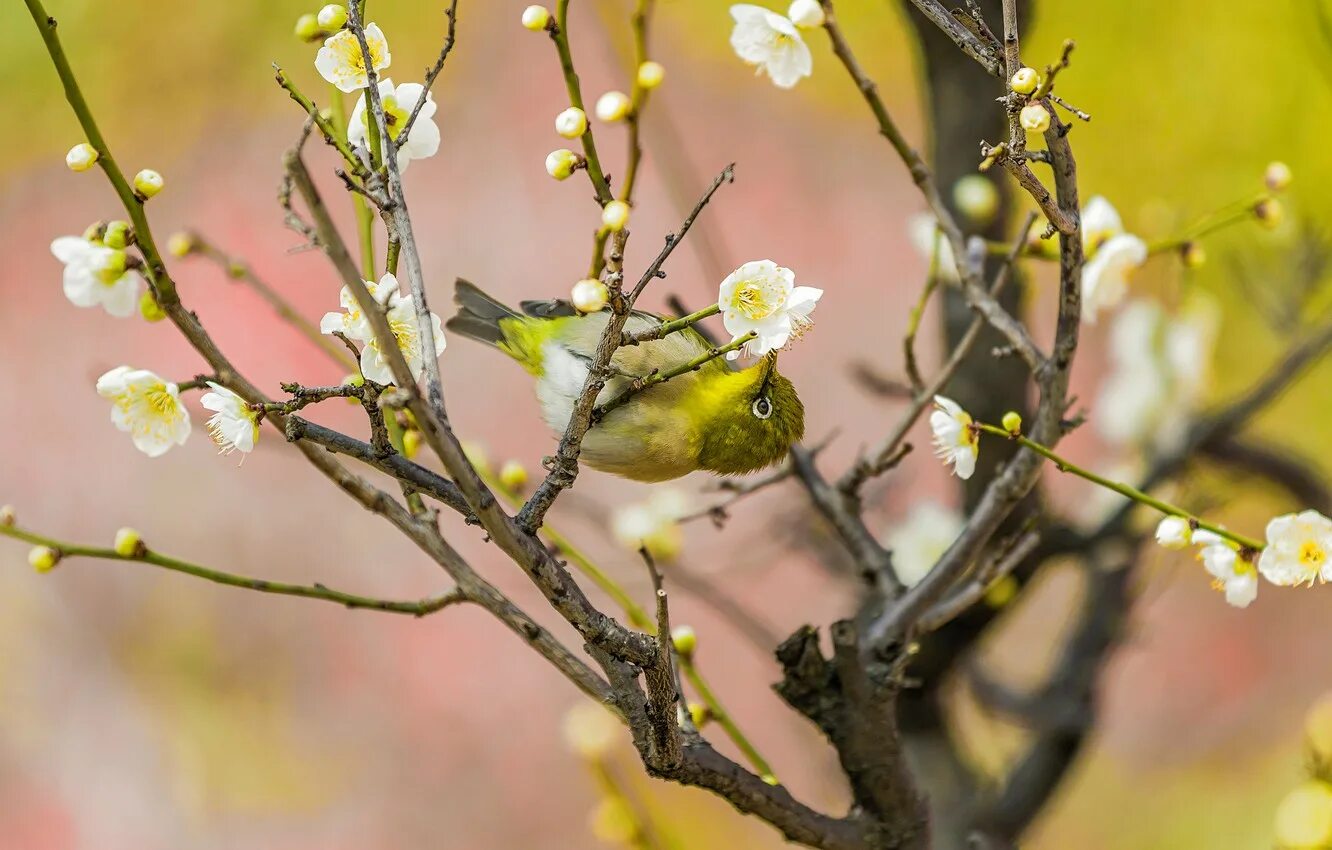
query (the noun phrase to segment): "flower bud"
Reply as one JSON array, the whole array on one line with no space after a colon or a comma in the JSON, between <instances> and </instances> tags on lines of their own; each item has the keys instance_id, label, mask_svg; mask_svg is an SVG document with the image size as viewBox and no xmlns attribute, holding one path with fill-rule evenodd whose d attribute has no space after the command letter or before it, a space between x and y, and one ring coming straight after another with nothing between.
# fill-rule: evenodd
<instances>
[{"instance_id":1,"label":"flower bud","mask_svg":"<svg viewBox=\"0 0 1332 850\"><path fill-rule=\"evenodd\" d=\"M415 429L404 430L402 436L403 454L408 460L412 460L419 452L422 440L422 436L421 432Z\"/></svg>"},{"instance_id":2,"label":"flower bud","mask_svg":"<svg viewBox=\"0 0 1332 850\"><path fill-rule=\"evenodd\" d=\"M629 114L631 107L631 102L628 96L619 91L608 91L598 99L595 109L595 113L598 119L604 122L611 123L622 121Z\"/></svg>"},{"instance_id":3,"label":"flower bud","mask_svg":"<svg viewBox=\"0 0 1332 850\"><path fill-rule=\"evenodd\" d=\"M953 201L960 211L976 224L984 225L992 222L998 210L1000 201L997 189L991 180L979 174L963 176L953 186L952 193Z\"/></svg>"},{"instance_id":4,"label":"flower bud","mask_svg":"<svg viewBox=\"0 0 1332 850\"><path fill-rule=\"evenodd\" d=\"M1284 209L1279 201L1274 198L1268 198L1261 201L1254 206L1254 213L1262 225L1269 229L1274 229L1280 225L1284 218Z\"/></svg>"},{"instance_id":5,"label":"flower bud","mask_svg":"<svg viewBox=\"0 0 1332 850\"><path fill-rule=\"evenodd\" d=\"M132 231L128 222L118 220L107 223L102 239L103 244L110 248L124 249L132 242Z\"/></svg>"},{"instance_id":6,"label":"flower bud","mask_svg":"<svg viewBox=\"0 0 1332 850\"><path fill-rule=\"evenodd\" d=\"M528 480L528 473L526 469L519 461L512 459L505 462L499 470L499 480L502 487L506 490L513 493L521 492Z\"/></svg>"},{"instance_id":7,"label":"flower bud","mask_svg":"<svg viewBox=\"0 0 1332 850\"><path fill-rule=\"evenodd\" d=\"M580 137L587 130L587 120L585 112L581 109L576 107L570 107L557 115L555 121L555 129L560 136L571 139Z\"/></svg>"},{"instance_id":8,"label":"flower bud","mask_svg":"<svg viewBox=\"0 0 1332 850\"><path fill-rule=\"evenodd\" d=\"M12 527L16 522L16 511L12 505L6 504L0 507L0 526L7 527Z\"/></svg>"},{"instance_id":9,"label":"flower bud","mask_svg":"<svg viewBox=\"0 0 1332 850\"><path fill-rule=\"evenodd\" d=\"M679 655L686 659L691 658L697 646L697 637L693 627L686 625L681 625L672 630L671 637L674 648Z\"/></svg>"},{"instance_id":10,"label":"flower bud","mask_svg":"<svg viewBox=\"0 0 1332 850\"><path fill-rule=\"evenodd\" d=\"M340 384L350 386L359 387L364 385L365 380L364 376L358 373L345 375Z\"/></svg>"},{"instance_id":11,"label":"flower bud","mask_svg":"<svg viewBox=\"0 0 1332 850\"><path fill-rule=\"evenodd\" d=\"M154 296L151 290L144 292L139 301L139 310L142 318L151 323L159 322L167 317L165 312Z\"/></svg>"},{"instance_id":12,"label":"flower bud","mask_svg":"<svg viewBox=\"0 0 1332 850\"><path fill-rule=\"evenodd\" d=\"M573 305L579 312L586 313L598 312L606 306L609 296L606 286L599 280L589 278L581 280L574 284L571 291L571 301Z\"/></svg>"},{"instance_id":13,"label":"flower bud","mask_svg":"<svg viewBox=\"0 0 1332 850\"><path fill-rule=\"evenodd\" d=\"M539 5L530 5L524 9L521 18L522 26L532 31L539 31L546 28L550 20L550 12L546 7Z\"/></svg>"},{"instance_id":14,"label":"flower bud","mask_svg":"<svg viewBox=\"0 0 1332 850\"><path fill-rule=\"evenodd\" d=\"M173 256L181 258L187 256L195 250L196 246L195 240L189 233L183 232L178 232L171 235L167 242L167 251Z\"/></svg>"},{"instance_id":15,"label":"flower bud","mask_svg":"<svg viewBox=\"0 0 1332 850\"><path fill-rule=\"evenodd\" d=\"M484 445L478 442L468 440L462 442L461 447L468 462L475 468L479 470L490 470L490 464L488 454Z\"/></svg>"},{"instance_id":16,"label":"flower bud","mask_svg":"<svg viewBox=\"0 0 1332 850\"><path fill-rule=\"evenodd\" d=\"M663 82L665 74L664 66L655 61L646 61L639 65L636 76L636 80L639 87L645 90L655 89Z\"/></svg>"},{"instance_id":17,"label":"flower bud","mask_svg":"<svg viewBox=\"0 0 1332 850\"><path fill-rule=\"evenodd\" d=\"M1202 245L1195 241L1186 241L1180 248L1180 258L1185 267L1190 268L1197 268L1202 266L1206 261L1206 252Z\"/></svg>"},{"instance_id":18,"label":"flower bud","mask_svg":"<svg viewBox=\"0 0 1332 850\"><path fill-rule=\"evenodd\" d=\"M133 528L125 527L118 530L114 539L114 551L122 557L129 558L140 556L146 552L146 547L139 532Z\"/></svg>"},{"instance_id":19,"label":"flower bud","mask_svg":"<svg viewBox=\"0 0 1332 850\"><path fill-rule=\"evenodd\" d=\"M1020 588L1018 581L1012 574L1005 575L994 581L985 589L983 600L988 607L995 610L1001 609L1010 603L1017 595Z\"/></svg>"},{"instance_id":20,"label":"flower bud","mask_svg":"<svg viewBox=\"0 0 1332 850\"><path fill-rule=\"evenodd\" d=\"M105 274L112 277L117 277L125 272L128 261L128 255L124 250L116 249L104 255L104 259L99 264L99 270Z\"/></svg>"},{"instance_id":21,"label":"flower bud","mask_svg":"<svg viewBox=\"0 0 1332 850\"><path fill-rule=\"evenodd\" d=\"M165 184L161 174L151 169L143 169L134 176L133 185L136 193L143 199L151 198L159 193Z\"/></svg>"},{"instance_id":22,"label":"flower bud","mask_svg":"<svg viewBox=\"0 0 1332 850\"><path fill-rule=\"evenodd\" d=\"M1020 434L1022 426L1022 419L1020 414L1015 411L1008 411L1003 416L1001 422L1002 427L1011 434Z\"/></svg>"},{"instance_id":23,"label":"flower bud","mask_svg":"<svg viewBox=\"0 0 1332 850\"><path fill-rule=\"evenodd\" d=\"M44 546L37 546L30 550L28 557L29 564L39 573L45 573L51 571L58 563L60 559L60 553L52 548Z\"/></svg>"},{"instance_id":24,"label":"flower bud","mask_svg":"<svg viewBox=\"0 0 1332 850\"><path fill-rule=\"evenodd\" d=\"M588 760L598 760L607 755L620 737L620 725L608 710L593 702L585 701L575 705L565 713L562 724L562 731L565 743L572 752Z\"/></svg>"},{"instance_id":25,"label":"flower bud","mask_svg":"<svg viewBox=\"0 0 1332 850\"><path fill-rule=\"evenodd\" d=\"M1161 520L1157 527L1155 534L1156 542L1163 547L1169 549L1182 549L1189 545L1192 535L1192 530L1188 521L1182 517L1174 516L1167 516Z\"/></svg>"},{"instance_id":26,"label":"flower bud","mask_svg":"<svg viewBox=\"0 0 1332 850\"><path fill-rule=\"evenodd\" d=\"M548 174L558 180L567 179L579 165L581 161L579 156L569 149L559 149L549 153L545 161L545 166Z\"/></svg>"},{"instance_id":27,"label":"flower bud","mask_svg":"<svg viewBox=\"0 0 1332 850\"><path fill-rule=\"evenodd\" d=\"M303 42L314 42L320 40L324 37L324 33L319 24L317 16L311 12L300 16L297 21L294 28L294 36Z\"/></svg>"},{"instance_id":28,"label":"flower bud","mask_svg":"<svg viewBox=\"0 0 1332 850\"><path fill-rule=\"evenodd\" d=\"M1326 846L1332 839L1332 786L1317 780L1311 780L1303 783L1288 793L1278 806L1275 818L1275 836L1279 846L1295 848L1313 848Z\"/></svg>"},{"instance_id":29,"label":"flower bud","mask_svg":"<svg viewBox=\"0 0 1332 850\"><path fill-rule=\"evenodd\" d=\"M317 23L323 30L332 32L342 29L348 18L347 9L342 4L329 4L321 8L317 16Z\"/></svg>"},{"instance_id":30,"label":"flower bud","mask_svg":"<svg viewBox=\"0 0 1332 850\"><path fill-rule=\"evenodd\" d=\"M1291 170L1288 165L1280 161L1274 161L1267 166L1264 176L1264 182L1268 189L1274 192L1284 191L1291 184L1293 177Z\"/></svg>"},{"instance_id":31,"label":"flower bud","mask_svg":"<svg viewBox=\"0 0 1332 850\"><path fill-rule=\"evenodd\" d=\"M107 223L99 221L88 226L85 230L82 235L85 240L101 244Z\"/></svg>"},{"instance_id":32,"label":"flower bud","mask_svg":"<svg viewBox=\"0 0 1332 850\"><path fill-rule=\"evenodd\" d=\"M1039 72L1030 67L1023 67L1014 73L1010 80L1010 88L1018 94L1029 95L1036 91L1040 84Z\"/></svg>"},{"instance_id":33,"label":"flower bud","mask_svg":"<svg viewBox=\"0 0 1332 850\"><path fill-rule=\"evenodd\" d=\"M630 209L627 203L617 200L612 200L603 207L602 216L602 225L611 232L618 232L624 228L629 218Z\"/></svg>"},{"instance_id":34,"label":"flower bud","mask_svg":"<svg viewBox=\"0 0 1332 850\"><path fill-rule=\"evenodd\" d=\"M1027 132L1043 133L1050 127L1050 115L1041 103L1032 103L1022 108L1019 116L1021 125Z\"/></svg>"},{"instance_id":35,"label":"flower bud","mask_svg":"<svg viewBox=\"0 0 1332 850\"><path fill-rule=\"evenodd\" d=\"M95 165L99 157L98 151L91 145L85 142L73 146L68 152L65 159L66 165L71 171L80 172L88 170Z\"/></svg>"},{"instance_id":36,"label":"flower bud","mask_svg":"<svg viewBox=\"0 0 1332 850\"><path fill-rule=\"evenodd\" d=\"M701 729L713 718L710 709L706 706L700 703L691 702L686 706L692 723L697 729Z\"/></svg>"},{"instance_id":37,"label":"flower bud","mask_svg":"<svg viewBox=\"0 0 1332 850\"><path fill-rule=\"evenodd\" d=\"M824 10L819 0L794 0L788 8L787 16L797 27L806 28L812 28L822 26L826 20Z\"/></svg>"},{"instance_id":38,"label":"flower bud","mask_svg":"<svg viewBox=\"0 0 1332 850\"><path fill-rule=\"evenodd\" d=\"M616 846L626 846L635 841L639 835L639 828L635 814L626 801L619 797L607 797L601 800L590 816L590 830L596 839L606 844Z\"/></svg>"}]
</instances>

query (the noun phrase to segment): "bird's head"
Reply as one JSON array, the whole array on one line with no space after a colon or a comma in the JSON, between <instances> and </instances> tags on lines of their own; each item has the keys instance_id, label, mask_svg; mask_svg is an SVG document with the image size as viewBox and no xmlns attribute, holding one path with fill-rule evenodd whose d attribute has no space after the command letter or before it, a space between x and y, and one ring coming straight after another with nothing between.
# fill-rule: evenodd
<instances>
[{"instance_id":1,"label":"bird's head","mask_svg":"<svg viewBox=\"0 0 1332 850\"><path fill-rule=\"evenodd\" d=\"M700 381L700 396L697 410L701 417L700 467L720 474L744 474L767 467L781 460L794 442L800 441L804 434L804 407L792 383L776 370L776 353L764 357L760 363L741 371L717 371L716 377Z\"/></svg>"}]
</instances>

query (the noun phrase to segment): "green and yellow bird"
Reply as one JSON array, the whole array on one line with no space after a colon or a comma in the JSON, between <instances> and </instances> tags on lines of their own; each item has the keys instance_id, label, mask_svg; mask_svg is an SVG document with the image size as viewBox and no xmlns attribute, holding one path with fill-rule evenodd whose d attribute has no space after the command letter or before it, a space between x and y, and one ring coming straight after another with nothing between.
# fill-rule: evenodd
<instances>
[{"instance_id":1,"label":"green and yellow bird","mask_svg":"<svg viewBox=\"0 0 1332 850\"><path fill-rule=\"evenodd\" d=\"M804 434L804 408L791 382L778 373L773 353L751 368L736 371L722 358L710 360L697 369L639 392L595 423L582 442L581 459L593 468L647 483L672 479L700 469L724 475L749 473L777 463ZM494 346L518 362L537 379L537 395L547 425L562 434L583 388L598 340L611 316L608 311L582 315L566 301L523 301L520 312L507 307L467 281L457 281L455 297L459 310L446 326L451 332ZM678 366L710 351L713 346L691 326L660 339L620 348L611 360L615 373L597 398L600 404L619 395L634 378ZM636 334L665 320L660 316L636 311L628 320L625 331Z\"/></svg>"}]
</instances>

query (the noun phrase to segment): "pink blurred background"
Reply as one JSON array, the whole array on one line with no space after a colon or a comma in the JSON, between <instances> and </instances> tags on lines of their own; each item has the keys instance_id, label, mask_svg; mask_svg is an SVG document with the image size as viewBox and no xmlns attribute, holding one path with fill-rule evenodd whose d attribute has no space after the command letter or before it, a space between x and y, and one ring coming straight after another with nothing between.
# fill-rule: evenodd
<instances>
[{"instance_id":1,"label":"pink blurred background","mask_svg":"<svg viewBox=\"0 0 1332 850\"><path fill-rule=\"evenodd\" d=\"M27 569L23 545L0 540L0 848L7 850L211 848L585 848L595 844L585 825L597 788L560 740L560 719L578 693L486 614L463 606L420 621L232 590L136 565L71 560L46 577ZM16 505L21 525L62 539L108 545L117 527L134 525L155 548L224 570L404 599L444 590L446 576L331 488L271 432L244 464L217 456L203 433L156 461L143 457L110 425L93 381L123 362L185 380L203 365L171 328L70 307L48 242L120 212L102 179L67 172L59 156L80 138L29 20L13 3L0 13L5 113L15 117L0 167L0 221L8 243L0 279L0 397L6 398L0 501ZM904 229L922 203L822 42L815 45L816 75L789 93L758 80L728 52L725 3L663 0L652 49L670 75L655 99L685 141L664 157L651 113L645 123L647 157L626 268L641 269L714 173L736 160L737 176L699 220L716 259L685 245L649 293L655 306L670 292L699 307L714 299L718 275L749 259L771 257L826 291L814 329L782 363L804 397L812 440L840 431L821 462L836 470L895 422L896 404L865 397L848 367L862 357L895 374L908 305L926 272ZM1106 671L1102 730L1032 837L1031 848L1266 847L1273 803L1300 774L1300 716L1332 682L1331 591L1267 594L1249 611L1230 610L1183 559L1149 556L1131 640ZM1211 4L1187 3L1142 14L1110 1L1044 9L1027 50L1045 56L1068 34L1080 39L1067 93L1097 117L1078 137L1085 194L1110 193L1136 231L1163 230L1250 191L1268 159L1285 158L1298 174L1297 207L1314 218L1327 213L1327 82L1295 73L1317 60L1299 10L1282 6L1243 27ZM296 2L103 4L50 0L72 59L123 167L161 170L168 189L148 206L158 237L189 227L248 262L313 319L336 307L338 284L327 263L284 228L275 197L281 152L294 140L301 115L270 80L274 58L314 93L313 48L290 38ZM406 181L435 309L447 314L453 277L462 275L508 300L561 296L584 269L595 212L580 181L552 182L541 169L565 95L549 43L517 27L522 2L461 3L459 46L436 87L442 153L412 166ZM804 509L803 494L789 485L744 502L723 532L692 524L684 562L730 590L777 633L846 614L852 594L773 531L774 518ZM700 662L731 711L799 797L834 810L846 802L829 749L769 691L777 665L687 593L676 593L673 616L701 633ZM278 381L336 382L342 375L250 292L194 257L174 264L182 295L244 372L274 392ZM533 470L553 448L522 370L467 340L453 339L441 360L452 423L496 462L515 457ZM616 761L689 847L779 847L779 836L707 795L641 779L627 740ZM883 3L847 3L843 20L912 138L922 138L913 54L899 11ZM608 508L649 495L649 488L587 471L553 519L642 599L647 585L635 558L606 542ZM1194 279L1227 304L1215 399L1244 387L1277 349L1215 263ZM371 2L371 14L389 34L397 81L413 79L433 58L445 24L438 4ZM1019 678L1036 673L1070 590L1056 575L1026 602L994 655ZM613 45L628 37L623 8L604 0L612 37L591 3L576 3L572 36L586 94L625 85ZM1315 455L1322 454L1332 375L1323 364L1259 426ZM923 450L896 472L870 509L875 528L887 528L919 499L952 500L951 484ZM447 518L448 539L523 607L566 637L525 579L466 526ZM1253 528L1285 504L1272 494L1207 480L1227 501L1225 521ZM1018 749L1013 731L978 719L967 725L981 767L993 770ZM1089 334L1075 392L1091 399L1101 372L1104 330ZM327 149L308 149L348 234L353 228ZM1144 291L1177 292L1179 270L1155 261L1140 278ZM1095 466L1105 452L1087 428L1064 447ZM611 172L623 167L619 131L598 132ZM328 405L314 419L356 430L356 411ZM1215 256L1270 238L1248 231L1222 237ZM701 500L712 499L701 476L680 485ZM1050 279L1037 275L1030 296L1049 302Z\"/></svg>"}]
</instances>

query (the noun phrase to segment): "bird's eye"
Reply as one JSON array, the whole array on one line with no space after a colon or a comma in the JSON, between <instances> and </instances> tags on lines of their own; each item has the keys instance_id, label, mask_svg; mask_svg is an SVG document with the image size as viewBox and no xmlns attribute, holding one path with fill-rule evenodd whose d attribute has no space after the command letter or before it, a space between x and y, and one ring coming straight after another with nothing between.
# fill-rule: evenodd
<instances>
[{"instance_id":1,"label":"bird's eye","mask_svg":"<svg viewBox=\"0 0 1332 850\"><path fill-rule=\"evenodd\" d=\"M753 401L751 408L753 415L762 421L770 418L773 412L773 408L769 399L765 396L761 396Z\"/></svg>"}]
</instances>

